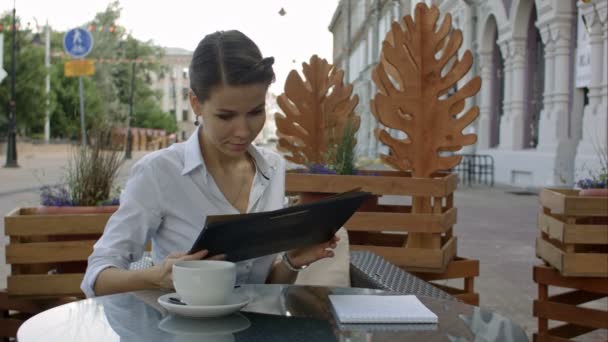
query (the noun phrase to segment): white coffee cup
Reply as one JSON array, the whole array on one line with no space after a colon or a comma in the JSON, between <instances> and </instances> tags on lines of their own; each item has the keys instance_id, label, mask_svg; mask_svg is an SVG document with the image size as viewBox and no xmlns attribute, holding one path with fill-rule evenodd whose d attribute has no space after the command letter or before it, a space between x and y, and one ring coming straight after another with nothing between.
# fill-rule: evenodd
<instances>
[{"instance_id":1,"label":"white coffee cup","mask_svg":"<svg viewBox=\"0 0 608 342\"><path fill-rule=\"evenodd\" d=\"M173 283L177 293L186 304L193 305L221 305L226 303L229 295L233 292L233 289L236 282L236 266L233 262L213 260L191 260L189 261L180 261L175 263L172 268Z\"/></svg>"}]
</instances>

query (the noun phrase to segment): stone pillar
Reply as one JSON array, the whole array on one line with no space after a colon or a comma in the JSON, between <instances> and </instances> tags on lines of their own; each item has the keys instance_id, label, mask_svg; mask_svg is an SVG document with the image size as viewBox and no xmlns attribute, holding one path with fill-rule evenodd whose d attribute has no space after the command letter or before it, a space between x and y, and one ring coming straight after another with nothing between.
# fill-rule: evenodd
<instances>
[{"instance_id":1,"label":"stone pillar","mask_svg":"<svg viewBox=\"0 0 608 342\"><path fill-rule=\"evenodd\" d=\"M571 74L571 38L572 32L571 28L572 18L568 17L563 14L559 19L552 22L544 27L541 32L546 30L548 25L549 30L546 49L545 88L545 94L549 91L550 98L548 111L543 108L540 120L540 136L538 150L545 151L554 151L559 142L565 142L570 140L570 96L572 91Z\"/></svg>"},{"instance_id":2,"label":"stone pillar","mask_svg":"<svg viewBox=\"0 0 608 342\"><path fill-rule=\"evenodd\" d=\"M606 5L607 1L597 2L597 12L591 4L579 4L579 9L586 20L591 50L591 77L589 85L589 104L584 108L583 117L582 141L579 143L577 155L577 172L582 164L578 159L588 157L597 156L597 149L599 144L606 144L608 120L606 92L606 60L608 56L606 49ZM604 22L603 27L601 22Z\"/></svg>"},{"instance_id":3,"label":"stone pillar","mask_svg":"<svg viewBox=\"0 0 608 342\"><path fill-rule=\"evenodd\" d=\"M479 51L479 61L480 75L482 82L481 89L478 95L480 112L478 130L478 141L477 145L478 149L489 149L491 140L491 131L492 115L497 115L497 113L492 113L492 101L493 97L492 90L492 75L495 68L492 63L492 51Z\"/></svg>"},{"instance_id":4,"label":"stone pillar","mask_svg":"<svg viewBox=\"0 0 608 342\"><path fill-rule=\"evenodd\" d=\"M572 88L571 77L571 28L571 24L572 20L569 16L568 18L560 18L560 22L551 25L552 35L554 36L555 60L555 69L554 90L552 95L556 123L557 127L556 135L561 138L568 138L569 134L568 130L570 99L570 93Z\"/></svg>"},{"instance_id":5,"label":"stone pillar","mask_svg":"<svg viewBox=\"0 0 608 342\"><path fill-rule=\"evenodd\" d=\"M540 116L539 141L539 145L542 145L547 138L542 127L544 118L550 118L553 107L553 93L555 72L556 70L554 60L555 55L553 39L551 36L551 32L548 25L544 25L540 30L541 36L544 46L544 56L545 60L544 81L543 106Z\"/></svg>"},{"instance_id":6,"label":"stone pillar","mask_svg":"<svg viewBox=\"0 0 608 342\"><path fill-rule=\"evenodd\" d=\"M506 78L506 90L505 99L510 99L506 106L504 115L501 121L500 134L501 139L500 143L500 147L506 149L518 150L523 149L525 96L524 92L525 88L524 84L525 80L526 58L526 43L525 39L512 37L508 44L508 57L505 64ZM501 50L503 50L503 55L507 55L504 50L501 43Z\"/></svg>"}]
</instances>

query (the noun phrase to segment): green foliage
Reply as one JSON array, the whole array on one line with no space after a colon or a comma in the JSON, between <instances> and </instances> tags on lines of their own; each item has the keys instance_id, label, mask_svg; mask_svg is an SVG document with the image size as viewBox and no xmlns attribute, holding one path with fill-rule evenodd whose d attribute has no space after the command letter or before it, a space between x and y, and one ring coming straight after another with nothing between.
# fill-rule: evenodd
<instances>
[{"instance_id":1,"label":"green foliage","mask_svg":"<svg viewBox=\"0 0 608 342\"><path fill-rule=\"evenodd\" d=\"M160 109L160 96L152 90L149 81L152 73L160 74L165 71L163 66L158 62L162 56L163 50L149 42L142 42L129 35L97 31L92 33L95 41L94 47L88 58L100 60L139 59L147 62L136 62L133 103L133 114L131 126L163 129L174 133L177 129L174 117ZM20 134L30 135L42 133L46 111L45 78L47 70L44 66L44 47L32 44L33 32L25 30L19 30L17 40L19 46L17 55L16 82L17 121ZM95 122L109 122L116 126L126 126L129 110L133 64L125 61L125 63L96 63L95 75L83 78L87 130L91 130ZM78 77L64 77L64 64L69 58L62 56L64 32L51 31L51 92L50 96L51 132L52 137L76 139L80 138L80 117ZM97 27L115 25L120 16L121 9L118 1L112 1L104 11L100 12L88 23ZM10 84L8 76L0 86L0 136L7 131L8 114L6 108L10 95ZM4 37L4 55L5 69L10 68L11 35L5 32ZM7 13L0 17L5 27L10 27L11 15Z\"/></svg>"},{"instance_id":2,"label":"green foliage","mask_svg":"<svg viewBox=\"0 0 608 342\"><path fill-rule=\"evenodd\" d=\"M102 128L97 128L92 131L91 142L88 146L76 148L66 169L66 182L73 205L84 206L91 206L100 205L110 199L114 189L113 185L118 173L118 171L124 159L121 152L110 148L107 140L110 130Z\"/></svg>"},{"instance_id":3,"label":"green foliage","mask_svg":"<svg viewBox=\"0 0 608 342\"><path fill-rule=\"evenodd\" d=\"M16 73L15 88L17 128L20 133L29 134L43 131L45 106L44 83L46 72L44 65L44 48L32 43L34 36L30 30L19 30L16 34ZM4 68L9 74L0 85L0 129L3 134L8 128L8 105L10 98L10 76L11 60L12 32L6 30L3 35L4 43L3 55L4 61ZM11 14L6 13L0 16L0 21L6 28L13 24ZM19 26L19 18L16 22Z\"/></svg>"},{"instance_id":4,"label":"green foliage","mask_svg":"<svg viewBox=\"0 0 608 342\"><path fill-rule=\"evenodd\" d=\"M352 124L352 119L348 119L338 143L330 148L326 156L326 164L328 168L335 171L339 175L353 175L358 173L355 166L356 130Z\"/></svg>"}]
</instances>

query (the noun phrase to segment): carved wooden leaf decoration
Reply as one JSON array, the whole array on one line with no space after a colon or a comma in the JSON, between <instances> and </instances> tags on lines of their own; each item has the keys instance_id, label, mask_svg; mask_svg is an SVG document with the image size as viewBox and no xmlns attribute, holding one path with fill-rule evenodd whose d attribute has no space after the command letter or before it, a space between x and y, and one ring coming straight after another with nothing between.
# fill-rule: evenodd
<instances>
[{"instance_id":1,"label":"carved wooden leaf decoration","mask_svg":"<svg viewBox=\"0 0 608 342\"><path fill-rule=\"evenodd\" d=\"M301 78L297 71L293 70L289 73L285 84L284 93L277 97L277 102L284 114L275 113L279 150L292 154L284 157L290 161L303 165L314 163L323 164L327 148L334 145L341 138L348 119L351 119L352 128L356 133L360 124L360 118L353 112L358 102L358 95L352 96L353 86L343 84L344 72L330 64L326 60L313 55L308 64L303 62L303 74L305 79Z\"/></svg>"},{"instance_id":2,"label":"carved wooden leaf decoration","mask_svg":"<svg viewBox=\"0 0 608 342\"><path fill-rule=\"evenodd\" d=\"M453 94L446 96L448 90L454 86L472 67L473 60L471 52L467 50L460 60L457 54L463 40L461 30L452 30L451 16L447 13L441 25L437 25L439 11L436 6L428 7L422 2L415 7L415 18L406 15L402 21L405 29L397 22L393 22L391 30L383 43L381 59L371 75L379 91L371 102L371 110L375 117L385 126L405 132L408 138L400 139L392 138L386 130L379 129L375 132L378 139L390 148L392 154L380 156L384 161L396 168L405 171L412 171L415 177L429 177L436 171L449 169L457 165L462 157L457 155L440 156L439 152L459 150L463 146L475 143L477 138L475 134L462 134L463 130L480 115L477 105L460 116L465 106L465 99L474 95L480 90L481 80L477 75Z\"/></svg>"}]
</instances>

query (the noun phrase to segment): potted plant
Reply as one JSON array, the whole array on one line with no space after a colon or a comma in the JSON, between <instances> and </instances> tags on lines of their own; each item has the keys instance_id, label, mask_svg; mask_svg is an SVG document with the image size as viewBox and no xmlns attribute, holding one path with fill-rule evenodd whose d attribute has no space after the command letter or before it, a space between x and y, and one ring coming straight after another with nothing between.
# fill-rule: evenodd
<instances>
[{"instance_id":1,"label":"potted plant","mask_svg":"<svg viewBox=\"0 0 608 342\"><path fill-rule=\"evenodd\" d=\"M113 185L123 160L122 152L111 148L106 139L105 129L97 129L90 134L91 139L88 146L75 148L66 168L64 177L65 185L41 187L41 206L33 208L16 208L5 216L5 232L10 238L11 243L6 246L6 262L11 265L12 275L8 277L8 293L15 295L49 296L62 295L81 295L79 285L86 266L86 261L92 250L92 246L103 232L107 220L118 207L118 189Z\"/></svg>"},{"instance_id":2,"label":"potted plant","mask_svg":"<svg viewBox=\"0 0 608 342\"><path fill-rule=\"evenodd\" d=\"M37 208L37 212L41 214L70 213L113 212L118 208L120 187L114 185L119 169L123 162L122 152L113 148L107 143L105 129L95 134L89 145L75 148L65 170L64 180L63 184L41 187L41 206Z\"/></svg>"}]
</instances>

